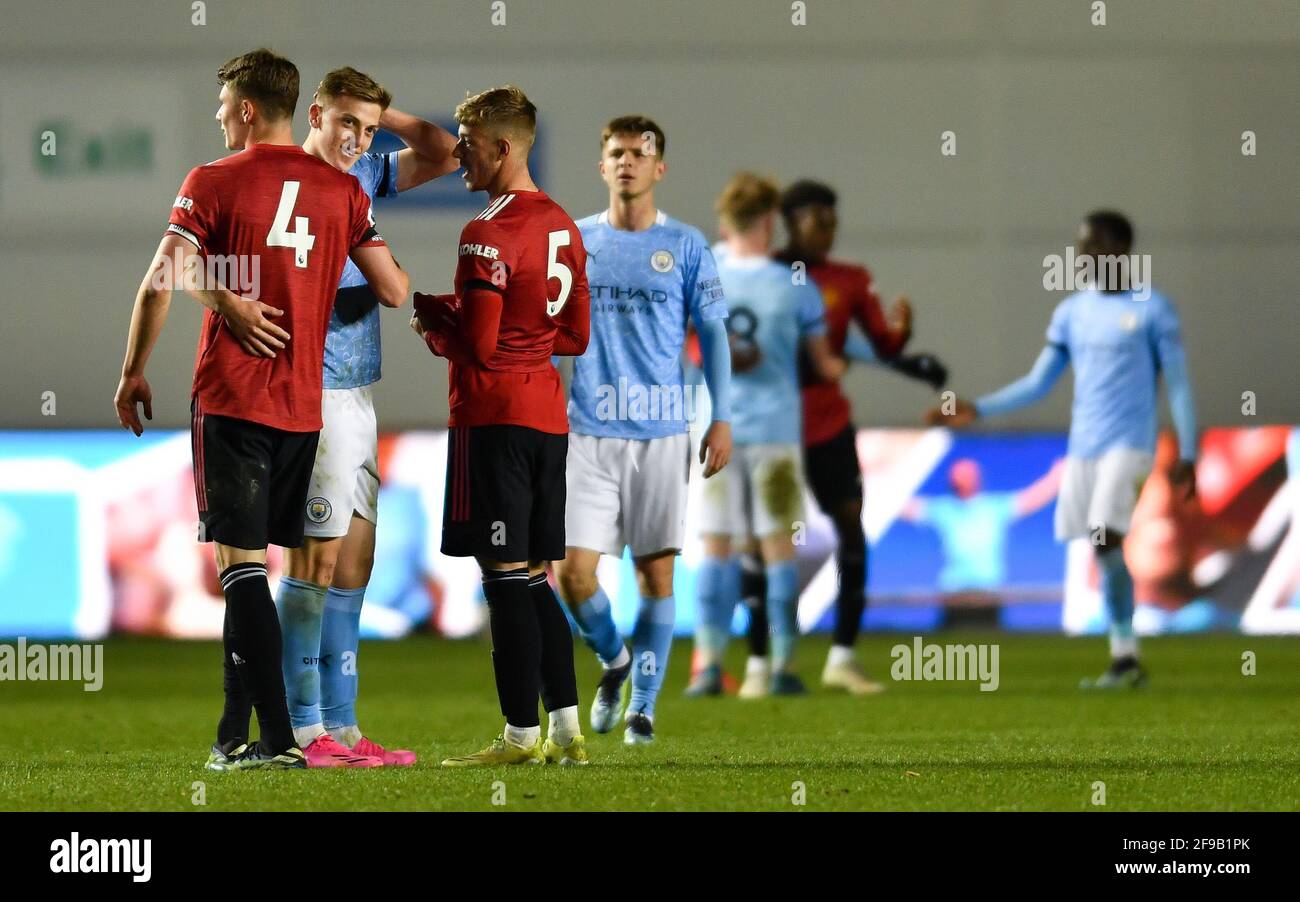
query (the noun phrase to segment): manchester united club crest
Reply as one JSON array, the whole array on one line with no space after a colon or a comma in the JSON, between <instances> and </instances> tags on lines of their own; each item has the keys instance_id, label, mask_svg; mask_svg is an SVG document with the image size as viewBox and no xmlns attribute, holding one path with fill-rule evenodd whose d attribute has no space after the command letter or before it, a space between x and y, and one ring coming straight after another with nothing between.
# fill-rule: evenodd
<instances>
[{"instance_id":1,"label":"manchester united club crest","mask_svg":"<svg viewBox=\"0 0 1300 902\"><path fill-rule=\"evenodd\" d=\"M666 273L672 270L675 264L675 259L672 253L667 250L658 250L651 255L650 262L653 269L657 272L662 273Z\"/></svg>"}]
</instances>

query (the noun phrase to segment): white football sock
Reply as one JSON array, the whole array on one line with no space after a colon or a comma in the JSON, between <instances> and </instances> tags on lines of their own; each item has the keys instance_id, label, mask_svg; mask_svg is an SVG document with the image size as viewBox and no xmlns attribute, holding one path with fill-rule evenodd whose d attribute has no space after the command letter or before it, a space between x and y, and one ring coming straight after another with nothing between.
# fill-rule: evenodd
<instances>
[{"instance_id":1,"label":"white football sock","mask_svg":"<svg viewBox=\"0 0 1300 902\"><path fill-rule=\"evenodd\" d=\"M355 724L334 728L332 728L328 731L335 740L346 747L351 748L359 742L363 735L357 724Z\"/></svg>"},{"instance_id":2,"label":"white football sock","mask_svg":"<svg viewBox=\"0 0 1300 902\"><path fill-rule=\"evenodd\" d=\"M747 675L753 674L764 675L768 673L768 658L751 655L747 658L746 671Z\"/></svg>"},{"instance_id":3,"label":"white football sock","mask_svg":"<svg viewBox=\"0 0 1300 902\"><path fill-rule=\"evenodd\" d=\"M828 666L835 667L850 666L855 663L853 648L850 646L832 645L829 651L827 662Z\"/></svg>"},{"instance_id":4,"label":"white football sock","mask_svg":"<svg viewBox=\"0 0 1300 902\"><path fill-rule=\"evenodd\" d=\"M549 712L548 736L552 741L561 746L567 746L575 736L580 735L580 724L577 706L569 706Z\"/></svg>"},{"instance_id":5,"label":"white football sock","mask_svg":"<svg viewBox=\"0 0 1300 902\"><path fill-rule=\"evenodd\" d=\"M299 748L304 748L327 731L321 723L317 723L305 727L297 728L293 728L294 739Z\"/></svg>"},{"instance_id":6,"label":"white football sock","mask_svg":"<svg viewBox=\"0 0 1300 902\"><path fill-rule=\"evenodd\" d=\"M537 744L541 734L540 726L520 728L512 726L507 722L503 734L505 742L519 748L530 749Z\"/></svg>"},{"instance_id":7,"label":"white football sock","mask_svg":"<svg viewBox=\"0 0 1300 902\"><path fill-rule=\"evenodd\" d=\"M1117 659L1125 657L1138 657L1138 645L1136 635L1132 633L1124 636L1112 632L1110 636L1110 650L1112 659Z\"/></svg>"}]
</instances>

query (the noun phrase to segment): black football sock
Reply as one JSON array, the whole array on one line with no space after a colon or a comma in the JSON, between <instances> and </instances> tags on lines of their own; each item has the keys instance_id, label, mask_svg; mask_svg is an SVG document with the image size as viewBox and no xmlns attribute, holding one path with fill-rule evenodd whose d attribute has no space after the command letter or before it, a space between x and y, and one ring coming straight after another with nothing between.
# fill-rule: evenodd
<instances>
[{"instance_id":1,"label":"black football sock","mask_svg":"<svg viewBox=\"0 0 1300 902\"><path fill-rule=\"evenodd\" d=\"M866 604L865 588L866 584L868 555L866 539L859 520L855 519L851 524L845 524L838 537L837 564L839 572L839 590L836 602L834 644L849 647L853 646L859 633Z\"/></svg>"},{"instance_id":2,"label":"black football sock","mask_svg":"<svg viewBox=\"0 0 1300 902\"><path fill-rule=\"evenodd\" d=\"M223 683L225 702L223 713L217 729L217 744L227 753L236 747L247 742L252 711L252 706L235 665L231 658L231 644L230 640L231 624L230 606L226 606L223 627Z\"/></svg>"},{"instance_id":3,"label":"black football sock","mask_svg":"<svg viewBox=\"0 0 1300 902\"><path fill-rule=\"evenodd\" d=\"M492 657L497 691L502 713L513 728L540 727L537 705L540 688L542 637L535 608L528 585L528 569L524 567L511 570L483 570L483 589L487 602L492 643Z\"/></svg>"},{"instance_id":4,"label":"black football sock","mask_svg":"<svg viewBox=\"0 0 1300 902\"><path fill-rule=\"evenodd\" d=\"M296 745L289 720L282 666L282 641L278 617L270 594L265 563L247 562L232 565L220 574L226 602L229 628L226 640L226 654L236 669L248 700L257 714L261 745L267 752L280 753Z\"/></svg>"},{"instance_id":5,"label":"black football sock","mask_svg":"<svg viewBox=\"0 0 1300 902\"><path fill-rule=\"evenodd\" d=\"M740 556L741 568L741 597L749 613L748 639L751 657L766 657L768 653L769 637L770 629L766 606L767 584L765 568L761 559L757 554L745 553Z\"/></svg>"},{"instance_id":6,"label":"black football sock","mask_svg":"<svg viewBox=\"0 0 1300 902\"><path fill-rule=\"evenodd\" d=\"M540 665L541 693L544 708L548 713L578 704L578 693L573 654L573 637L569 622L543 572L530 578L528 585L540 629L542 651Z\"/></svg>"}]
</instances>

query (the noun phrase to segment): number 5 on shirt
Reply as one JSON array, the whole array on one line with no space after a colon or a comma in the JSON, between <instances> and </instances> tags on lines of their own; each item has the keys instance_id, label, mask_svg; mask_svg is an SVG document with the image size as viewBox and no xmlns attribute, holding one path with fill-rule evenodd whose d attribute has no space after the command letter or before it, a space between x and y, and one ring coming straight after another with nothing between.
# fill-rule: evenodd
<instances>
[{"instance_id":1,"label":"number 5 on shirt","mask_svg":"<svg viewBox=\"0 0 1300 902\"><path fill-rule=\"evenodd\" d=\"M567 302L573 283L572 273L569 267L559 261L557 256L560 248L570 246L571 238L568 230L559 230L548 233L548 256L547 273L548 283L551 278L559 279L560 289L556 300L547 302L547 312L549 316L555 317Z\"/></svg>"}]
</instances>

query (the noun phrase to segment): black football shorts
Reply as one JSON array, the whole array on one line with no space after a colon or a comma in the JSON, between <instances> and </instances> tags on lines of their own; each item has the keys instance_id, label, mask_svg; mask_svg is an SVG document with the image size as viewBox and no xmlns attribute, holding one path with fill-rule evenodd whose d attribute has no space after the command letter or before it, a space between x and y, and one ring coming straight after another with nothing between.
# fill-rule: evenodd
<instances>
[{"instance_id":1,"label":"black football shorts","mask_svg":"<svg viewBox=\"0 0 1300 902\"><path fill-rule=\"evenodd\" d=\"M565 527L567 434L553 434L518 425L490 425L449 429L441 551L448 556L484 558L500 562L517 562L563 560L565 553Z\"/></svg>"},{"instance_id":2,"label":"black football shorts","mask_svg":"<svg viewBox=\"0 0 1300 902\"><path fill-rule=\"evenodd\" d=\"M319 432L289 432L238 418L203 413L196 398L192 405L191 431L196 497L201 525L199 539L248 550L264 549L270 544L293 549L302 545L304 533L304 506L315 458Z\"/></svg>"}]
</instances>

